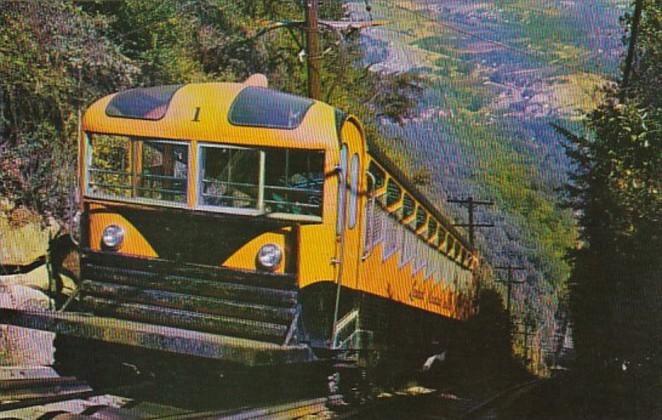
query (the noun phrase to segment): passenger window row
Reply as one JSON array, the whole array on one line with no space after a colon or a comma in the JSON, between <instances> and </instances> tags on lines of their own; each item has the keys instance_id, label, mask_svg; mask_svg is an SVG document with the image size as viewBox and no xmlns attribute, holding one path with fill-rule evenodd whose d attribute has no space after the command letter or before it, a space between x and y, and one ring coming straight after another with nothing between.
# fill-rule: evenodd
<instances>
[{"instance_id":1,"label":"passenger window row","mask_svg":"<svg viewBox=\"0 0 662 420\"><path fill-rule=\"evenodd\" d=\"M384 239L384 257L387 258L395 252L401 249L401 265L409 262L417 252L419 244L426 244L433 248L446 257L468 268L473 264L474 258L473 253L467 249L443 227L441 223L408 193L402 188L400 184L375 162L371 161L369 165L368 188L378 206L372 206L369 199L367 210L368 216L365 243L367 252L380 240ZM400 238L396 238L399 226L404 226L411 234L400 234ZM384 223L384 210L388 219L392 219L392 223ZM417 262L415 271L419 270L425 262Z\"/></svg>"}]
</instances>

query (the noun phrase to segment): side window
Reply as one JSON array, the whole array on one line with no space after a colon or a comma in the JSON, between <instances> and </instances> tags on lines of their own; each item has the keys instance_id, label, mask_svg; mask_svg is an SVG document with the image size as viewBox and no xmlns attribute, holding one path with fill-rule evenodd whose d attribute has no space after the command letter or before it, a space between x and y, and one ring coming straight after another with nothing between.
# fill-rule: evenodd
<instances>
[{"instance_id":1,"label":"side window","mask_svg":"<svg viewBox=\"0 0 662 420\"><path fill-rule=\"evenodd\" d=\"M201 145L199 151L199 203L204 206L211 206L231 208L243 208L258 209L259 187L260 151L253 149L246 149L217 146L207 146Z\"/></svg>"},{"instance_id":2,"label":"side window","mask_svg":"<svg viewBox=\"0 0 662 420\"><path fill-rule=\"evenodd\" d=\"M324 153L315 151L282 149L266 149L265 154L264 200L264 210L268 213L277 212L306 215L321 216L322 212L323 187L324 181Z\"/></svg>"},{"instance_id":3,"label":"side window","mask_svg":"<svg viewBox=\"0 0 662 420\"><path fill-rule=\"evenodd\" d=\"M343 231L345 210L346 190L347 164L348 156L347 145L343 143L340 153L340 173L338 176L338 190L337 203L338 207L337 212L337 233L339 234Z\"/></svg>"},{"instance_id":4,"label":"side window","mask_svg":"<svg viewBox=\"0 0 662 420\"><path fill-rule=\"evenodd\" d=\"M452 254L455 259L457 260L457 259L460 254L462 248L460 242L456 240L454 240L453 254Z\"/></svg>"},{"instance_id":5,"label":"side window","mask_svg":"<svg viewBox=\"0 0 662 420\"><path fill-rule=\"evenodd\" d=\"M357 207L358 201L358 192L359 170L359 156L355 153L352 157L351 165L350 182L350 188L349 209L348 224L350 229L354 228L356 224L358 211Z\"/></svg>"},{"instance_id":6,"label":"side window","mask_svg":"<svg viewBox=\"0 0 662 420\"><path fill-rule=\"evenodd\" d=\"M383 187L385 182L385 175L384 171L380 168L379 168L372 160L369 165L369 172L373 176L375 181L374 190L377 190Z\"/></svg>"},{"instance_id":7,"label":"side window","mask_svg":"<svg viewBox=\"0 0 662 420\"><path fill-rule=\"evenodd\" d=\"M437 225L438 227L436 220L430 218L428 226L428 230L427 237L429 239L433 239L434 237L435 244L438 243L438 237L436 237L437 229Z\"/></svg>"},{"instance_id":8,"label":"side window","mask_svg":"<svg viewBox=\"0 0 662 420\"><path fill-rule=\"evenodd\" d=\"M442 253L446 254L448 253L448 249L449 243L450 242L448 232L442 227L440 227L439 232L439 249Z\"/></svg>"},{"instance_id":9,"label":"side window","mask_svg":"<svg viewBox=\"0 0 662 420\"><path fill-rule=\"evenodd\" d=\"M392 178L388 180L387 189L387 194L386 205L391 206L396 203L400 201L401 193L402 192L400 187Z\"/></svg>"},{"instance_id":10,"label":"side window","mask_svg":"<svg viewBox=\"0 0 662 420\"><path fill-rule=\"evenodd\" d=\"M146 198L185 203L187 199L188 149L187 145L145 140L141 142L142 156L141 155L142 171L137 175L141 185L137 188L137 196Z\"/></svg>"},{"instance_id":11,"label":"side window","mask_svg":"<svg viewBox=\"0 0 662 420\"><path fill-rule=\"evenodd\" d=\"M405 193L403 200L403 218L405 219L411 216L414 212L415 207L415 203L410 195Z\"/></svg>"},{"instance_id":12,"label":"side window","mask_svg":"<svg viewBox=\"0 0 662 420\"><path fill-rule=\"evenodd\" d=\"M422 227L425 223L427 219L427 215L423 207L418 206L416 213L416 220L415 229L417 230Z\"/></svg>"}]
</instances>

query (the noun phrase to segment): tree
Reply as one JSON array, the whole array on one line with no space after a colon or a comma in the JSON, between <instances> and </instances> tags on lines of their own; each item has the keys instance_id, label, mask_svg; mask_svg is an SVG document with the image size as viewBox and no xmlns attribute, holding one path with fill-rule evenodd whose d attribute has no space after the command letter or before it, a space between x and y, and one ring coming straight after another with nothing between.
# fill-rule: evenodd
<instances>
[{"instance_id":1,"label":"tree","mask_svg":"<svg viewBox=\"0 0 662 420\"><path fill-rule=\"evenodd\" d=\"M100 96L131 84L138 70L114 45L103 37L108 22L101 18L89 16L67 2L27 2L6 2L0 10L0 195L17 205L33 209L44 216L52 216L58 219L66 218L71 209L70 200L75 177L77 112L83 105Z\"/></svg>"},{"instance_id":2,"label":"tree","mask_svg":"<svg viewBox=\"0 0 662 420\"><path fill-rule=\"evenodd\" d=\"M646 389L659 393L662 367L658 352L662 347L662 278L662 260L659 255L662 244L662 178L659 171L662 166L662 109L659 93L662 89L662 0L648 0L641 3L642 11L637 42L634 48L631 64L625 66L630 73L628 83L613 83L604 88L605 100L585 118L589 134L583 137L557 126L570 141L568 153L577 166L567 189L570 201L579 216L581 245L570 253L573 268L570 280L570 294L577 354L582 367L594 372L606 368L632 371L632 375L646 374ZM626 22L632 22L632 17L626 17ZM622 381L623 377L619 376L614 382Z\"/></svg>"}]
</instances>

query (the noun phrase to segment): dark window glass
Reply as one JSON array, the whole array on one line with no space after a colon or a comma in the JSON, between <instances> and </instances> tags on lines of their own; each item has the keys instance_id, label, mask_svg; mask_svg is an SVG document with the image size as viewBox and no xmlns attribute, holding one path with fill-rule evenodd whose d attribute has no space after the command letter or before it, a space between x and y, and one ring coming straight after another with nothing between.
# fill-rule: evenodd
<instances>
[{"instance_id":1,"label":"dark window glass","mask_svg":"<svg viewBox=\"0 0 662 420\"><path fill-rule=\"evenodd\" d=\"M359 156L355 153L352 158L351 164L350 181L350 188L349 211L349 217L348 224L350 229L354 228L357 220L358 204L358 192L359 170Z\"/></svg>"},{"instance_id":2,"label":"dark window glass","mask_svg":"<svg viewBox=\"0 0 662 420\"><path fill-rule=\"evenodd\" d=\"M229 122L235 125L265 127L269 128L292 129L297 128L301 123L307 112L314 102L313 100L267 89L265 88L249 86L245 88L238 94L231 107L229 114Z\"/></svg>"},{"instance_id":3,"label":"dark window glass","mask_svg":"<svg viewBox=\"0 0 662 420\"><path fill-rule=\"evenodd\" d=\"M413 214L414 212L415 207L415 203L414 201L409 194L405 194L404 196L403 203L403 218L407 218Z\"/></svg>"},{"instance_id":4,"label":"dark window glass","mask_svg":"<svg viewBox=\"0 0 662 420\"><path fill-rule=\"evenodd\" d=\"M428 226L428 233L427 235L428 239L432 239L435 234L436 234L437 228L437 222L433 219L431 217Z\"/></svg>"},{"instance_id":5,"label":"dark window glass","mask_svg":"<svg viewBox=\"0 0 662 420\"><path fill-rule=\"evenodd\" d=\"M458 257L461 251L461 246L460 242L456 241L454 241L454 246L453 255L456 259Z\"/></svg>"},{"instance_id":6,"label":"dark window glass","mask_svg":"<svg viewBox=\"0 0 662 420\"><path fill-rule=\"evenodd\" d=\"M266 150L265 165L264 203L266 212L282 212L294 214L321 216L322 210L322 201L324 156L323 152L281 149Z\"/></svg>"},{"instance_id":7,"label":"dark window glass","mask_svg":"<svg viewBox=\"0 0 662 420\"><path fill-rule=\"evenodd\" d=\"M418 207L417 209L416 216L416 222L415 229L417 230L425 224L427 217L427 215L425 211L422 207Z\"/></svg>"},{"instance_id":8,"label":"dark window glass","mask_svg":"<svg viewBox=\"0 0 662 420\"><path fill-rule=\"evenodd\" d=\"M108 116L114 117L153 120L160 120L165 114L172 98L176 91L183 85L167 85L157 87L132 89L116 94L111 100L105 109Z\"/></svg>"},{"instance_id":9,"label":"dark window glass","mask_svg":"<svg viewBox=\"0 0 662 420\"><path fill-rule=\"evenodd\" d=\"M139 180L136 193L138 197L186 203L187 199L188 145L165 143L153 141L144 141L138 144L142 151L142 167L138 169Z\"/></svg>"},{"instance_id":10,"label":"dark window glass","mask_svg":"<svg viewBox=\"0 0 662 420\"><path fill-rule=\"evenodd\" d=\"M200 201L202 205L241 208L249 208L256 209L258 204L259 176L260 159L258 150L220 147L204 147L200 148L201 173L200 178Z\"/></svg>"},{"instance_id":11,"label":"dark window glass","mask_svg":"<svg viewBox=\"0 0 662 420\"><path fill-rule=\"evenodd\" d=\"M385 182L385 175L384 171L380 168L373 162L371 160L369 167L369 171L373 176L375 181L374 190L377 190L383 187ZM371 179L370 177L367 178Z\"/></svg>"},{"instance_id":12,"label":"dark window glass","mask_svg":"<svg viewBox=\"0 0 662 420\"><path fill-rule=\"evenodd\" d=\"M444 239L445 234L443 229L440 225L439 228L436 234L432 243L434 247L438 248Z\"/></svg>"},{"instance_id":13,"label":"dark window glass","mask_svg":"<svg viewBox=\"0 0 662 420\"><path fill-rule=\"evenodd\" d=\"M447 254L450 253L451 248L453 241L451 236L448 232L441 228L440 233L440 244L442 245L440 249L443 253Z\"/></svg>"},{"instance_id":14,"label":"dark window glass","mask_svg":"<svg viewBox=\"0 0 662 420\"><path fill-rule=\"evenodd\" d=\"M387 186L387 201L386 203L388 207L400 201L401 193L401 188L393 179L389 179Z\"/></svg>"}]
</instances>

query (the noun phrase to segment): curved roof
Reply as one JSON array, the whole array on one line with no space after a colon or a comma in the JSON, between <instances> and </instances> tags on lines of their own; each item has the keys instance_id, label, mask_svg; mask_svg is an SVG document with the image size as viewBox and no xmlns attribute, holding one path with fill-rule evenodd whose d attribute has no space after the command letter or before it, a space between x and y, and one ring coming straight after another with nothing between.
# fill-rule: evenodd
<instances>
[{"instance_id":1,"label":"curved roof","mask_svg":"<svg viewBox=\"0 0 662 420\"><path fill-rule=\"evenodd\" d=\"M258 86L238 83L193 83L184 85L173 85L133 89L109 95L97 101L89 107L83 118L82 127L84 131L168 139L195 140L243 145L258 145L268 147L281 147L315 149L339 149L336 125L336 110L328 104Z\"/></svg>"}]
</instances>

